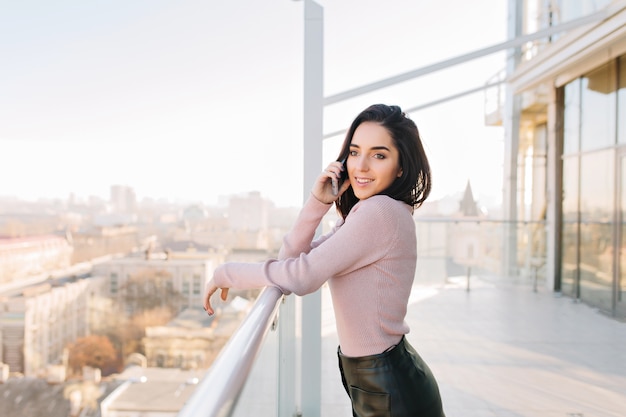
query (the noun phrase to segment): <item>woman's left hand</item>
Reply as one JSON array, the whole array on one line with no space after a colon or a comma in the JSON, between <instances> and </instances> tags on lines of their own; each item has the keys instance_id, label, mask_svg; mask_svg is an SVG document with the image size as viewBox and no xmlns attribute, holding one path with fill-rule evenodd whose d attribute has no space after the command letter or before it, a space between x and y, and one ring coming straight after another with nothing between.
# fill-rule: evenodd
<instances>
[{"instance_id":1,"label":"woman's left hand","mask_svg":"<svg viewBox=\"0 0 626 417\"><path fill-rule=\"evenodd\" d=\"M311 191L314 197L319 201L323 203L330 204L337 200L349 187L350 185L349 179L346 178L339 186L338 182L342 173L345 169L341 163L342 162L335 161L328 165L326 169L320 174L315 182ZM337 194L333 194L333 183L337 183L338 192Z\"/></svg>"},{"instance_id":2,"label":"woman's left hand","mask_svg":"<svg viewBox=\"0 0 626 417\"><path fill-rule=\"evenodd\" d=\"M214 314L214 310L211 305L210 299L213 294L220 288L216 286L213 279L209 280L205 287L204 304L204 308L210 316ZM224 301L227 299L229 288L221 288L220 298Z\"/></svg>"}]
</instances>

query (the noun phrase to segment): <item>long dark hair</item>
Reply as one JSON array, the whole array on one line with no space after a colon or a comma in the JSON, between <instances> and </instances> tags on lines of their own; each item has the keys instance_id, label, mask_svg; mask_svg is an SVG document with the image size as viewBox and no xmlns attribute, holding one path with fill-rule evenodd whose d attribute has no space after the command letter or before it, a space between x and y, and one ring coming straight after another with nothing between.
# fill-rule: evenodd
<instances>
[{"instance_id":1,"label":"long dark hair","mask_svg":"<svg viewBox=\"0 0 626 417\"><path fill-rule=\"evenodd\" d=\"M347 133L337 160L342 160L348 157L353 136L359 125L364 122L375 122L387 130L399 152L399 164L403 173L385 190L381 194L386 195L410 205L415 209L421 206L430 193L432 183L430 167L421 140L416 124L397 106L390 106L382 104L375 104L362 111L353 121ZM351 185L335 203L339 213L345 218L353 207L359 200L355 195Z\"/></svg>"}]
</instances>

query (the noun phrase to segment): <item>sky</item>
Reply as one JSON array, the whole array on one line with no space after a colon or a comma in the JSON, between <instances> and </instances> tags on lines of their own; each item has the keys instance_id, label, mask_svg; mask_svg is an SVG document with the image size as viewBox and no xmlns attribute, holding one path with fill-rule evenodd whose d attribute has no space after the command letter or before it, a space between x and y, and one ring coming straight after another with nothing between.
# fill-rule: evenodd
<instances>
[{"instance_id":1,"label":"sky","mask_svg":"<svg viewBox=\"0 0 626 417\"><path fill-rule=\"evenodd\" d=\"M302 171L303 70L304 54L304 1L282 0L133 0L22 0L18 2L0 1L0 195L26 199L100 196L108 199L111 184L131 186L139 197L214 204L226 195L258 191L279 206L299 206L310 184L303 184ZM324 11L324 96L329 96L506 41L506 2L500 0L427 2L408 0L318 0ZM418 125L433 171L433 200L463 191L469 180L479 203L494 204L501 200L504 130L484 125L485 94L481 92L408 114ZM408 109L480 86L505 67L505 51L334 104L324 108L324 133L345 129L359 112L372 103L395 104ZM337 156L343 136L323 140L323 168Z\"/></svg>"}]
</instances>

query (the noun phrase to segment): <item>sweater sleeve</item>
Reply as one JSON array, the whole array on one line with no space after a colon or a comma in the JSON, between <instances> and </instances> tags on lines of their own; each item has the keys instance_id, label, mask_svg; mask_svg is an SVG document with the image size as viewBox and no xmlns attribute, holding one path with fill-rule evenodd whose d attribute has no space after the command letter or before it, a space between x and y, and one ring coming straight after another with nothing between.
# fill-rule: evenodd
<instances>
[{"instance_id":1,"label":"sweater sleeve","mask_svg":"<svg viewBox=\"0 0 626 417\"><path fill-rule=\"evenodd\" d=\"M285 294L293 293L303 295L317 291L331 276L340 277L374 262L384 256L398 236L398 212L396 202L389 197L375 196L358 203L347 217L343 225L337 229L334 233L320 244L293 257L259 263L224 263L215 270L214 277L215 282L219 287L242 288L260 288L266 286L276 286Z\"/></svg>"},{"instance_id":2,"label":"sweater sleeve","mask_svg":"<svg viewBox=\"0 0 626 417\"><path fill-rule=\"evenodd\" d=\"M323 217L328 211L332 204L326 204L321 202L311 195L300 212L299 215L289 233L284 237L282 245L278 255L278 259L285 259L298 256L302 253L308 253L311 249L316 230L320 223Z\"/></svg>"}]
</instances>

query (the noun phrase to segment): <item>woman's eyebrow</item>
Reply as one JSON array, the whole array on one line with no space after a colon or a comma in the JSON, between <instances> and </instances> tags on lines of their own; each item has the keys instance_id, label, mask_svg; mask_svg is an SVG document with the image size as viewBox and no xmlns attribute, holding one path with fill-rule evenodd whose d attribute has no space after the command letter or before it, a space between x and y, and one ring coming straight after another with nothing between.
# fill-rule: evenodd
<instances>
[{"instance_id":1,"label":"woman's eyebrow","mask_svg":"<svg viewBox=\"0 0 626 417\"><path fill-rule=\"evenodd\" d=\"M389 151L391 150L387 147L382 145L378 146L374 146L369 149L372 150L384 150ZM350 147L360 148L360 146L356 144L350 144Z\"/></svg>"}]
</instances>

